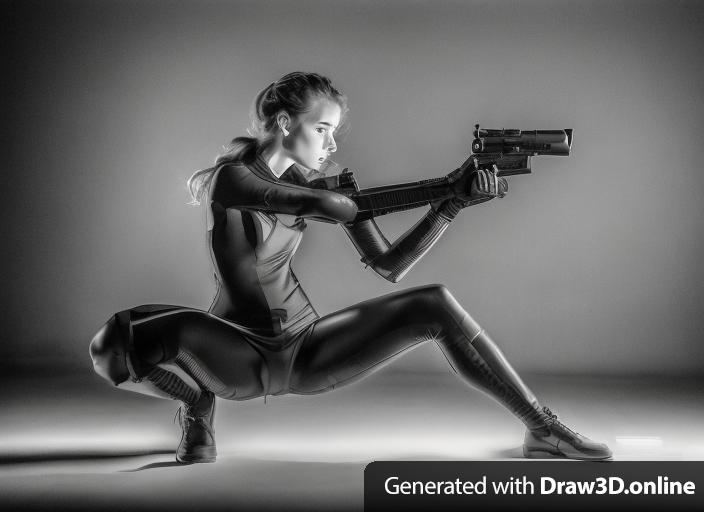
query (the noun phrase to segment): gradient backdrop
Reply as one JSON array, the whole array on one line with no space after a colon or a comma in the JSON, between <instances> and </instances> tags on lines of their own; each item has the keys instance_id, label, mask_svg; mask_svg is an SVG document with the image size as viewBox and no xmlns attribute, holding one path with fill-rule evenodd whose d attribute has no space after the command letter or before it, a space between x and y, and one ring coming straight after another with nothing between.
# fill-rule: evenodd
<instances>
[{"instance_id":1,"label":"gradient backdrop","mask_svg":"<svg viewBox=\"0 0 704 512\"><path fill-rule=\"evenodd\" d=\"M534 175L511 178L508 197L465 210L441 240L401 283L394 285L365 270L351 244L337 226L310 223L294 268L321 315L361 300L408 287L436 282L446 284L470 313L491 333L520 371L577 374L701 374L704 357L704 206L703 129L704 113L704 2L529 1L424 2L328 1L282 2L168 1L2 2L10 49L4 64L2 228L3 252L3 326L0 359L5 367L90 370L87 346L94 332L115 311L145 303L169 303L208 309L214 290L201 209L187 205L185 181L194 169L209 166L224 144L247 129L249 104L260 89L287 72L300 69L326 73L349 98L352 122L334 160L354 170L363 187L435 177L451 171L467 157L474 122L490 128L575 129L572 157L534 159ZM429 344L395 364L401 370L448 370L439 350ZM390 237L405 231L422 213L414 211L383 218L380 224Z\"/></svg>"}]
</instances>

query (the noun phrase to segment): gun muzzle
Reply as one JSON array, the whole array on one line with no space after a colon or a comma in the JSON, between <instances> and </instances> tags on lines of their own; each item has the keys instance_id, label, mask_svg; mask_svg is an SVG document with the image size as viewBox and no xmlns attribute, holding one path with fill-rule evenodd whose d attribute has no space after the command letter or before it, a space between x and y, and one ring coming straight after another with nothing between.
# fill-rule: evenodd
<instances>
[{"instance_id":1,"label":"gun muzzle","mask_svg":"<svg viewBox=\"0 0 704 512\"><path fill-rule=\"evenodd\" d=\"M515 154L546 155L569 156L572 142L572 129L556 130L517 130L503 129L499 130L483 129L476 125L474 134L475 138L472 145L473 153L477 154L486 153Z\"/></svg>"}]
</instances>

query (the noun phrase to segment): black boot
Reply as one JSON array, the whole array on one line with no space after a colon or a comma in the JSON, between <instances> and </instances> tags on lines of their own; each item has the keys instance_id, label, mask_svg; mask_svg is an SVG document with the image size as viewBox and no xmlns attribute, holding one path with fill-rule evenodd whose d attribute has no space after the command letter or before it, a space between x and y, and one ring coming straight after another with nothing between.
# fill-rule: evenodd
<instances>
[{"instance_id":1,"label":"black boot","mask_svg":"<svg viewBox=\"0 0 704 512\"><path fill-rule=\"evenodd\" d=\"M182 437L176 453L177 461L183 463L202 463L215 462L217 454L214 433L215 395L209 391L202 391L199 399L195 405L183 405L179 410L179 420L182 430Z\"/></svg>"}]
</instances>

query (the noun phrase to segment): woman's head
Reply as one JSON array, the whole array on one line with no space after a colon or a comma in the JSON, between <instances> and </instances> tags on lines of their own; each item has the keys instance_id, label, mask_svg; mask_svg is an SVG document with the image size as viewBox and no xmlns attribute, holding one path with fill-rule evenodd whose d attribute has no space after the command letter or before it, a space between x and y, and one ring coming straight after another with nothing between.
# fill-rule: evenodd
<instances>
[{"instance_id":1,"label":"woman's head","mask_svg":"<svg viewBox=\"0 0 704 512\"><path fill-rule=\"evenodd\" d=\"M348 110L346 97L333 86L328 78L315 73L293 72L282 77L258 93L251 108L251 126L248 130L250 137L236 137L225 152L216 159L216 167L224 163L238 161L249 161L258 153L275 144L293 161L307 168L318 170L326 157L337 149L334 135L344 123ZM193 199L191 204L198 204L214 175L214 168L195 172L187 182Z\"/></svg>"},{"instance_id":2,"label":"woman's head","mask_svg":"<svg viewBox=\"0 0 704 512\"><path fill-rule=\"evenodd\" d=\"M286 75L268 86L257 95L251 112L252 122L250 134L257 138L260 148L264 148L274 143L280 142L285 153L297 163L308 168L318 169L326 157L336 150L334 135L347 113L346 97L339 92L326 77L313 73L294 72Z\"/></svg>"}]
</instances>

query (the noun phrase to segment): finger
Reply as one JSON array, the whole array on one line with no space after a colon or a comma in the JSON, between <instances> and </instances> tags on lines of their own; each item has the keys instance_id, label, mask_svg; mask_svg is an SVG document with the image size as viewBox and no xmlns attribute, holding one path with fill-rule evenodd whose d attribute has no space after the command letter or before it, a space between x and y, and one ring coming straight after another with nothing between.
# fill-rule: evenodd
<instances>
[{"instance_id":1,"label":"finger","mask_svg":"<svg viewBox=\"0 0 704 512\"><path fill-rule=\"evenodd\" d=\"M491 189L491 177L489 172L485 170L484 173L484 192L487 196L492 194Z\"/></svg>"},{"instance_id":2,"label":"finger","mask_svg":"<svg viewBox=\"0 0 704 512\"><path fill-rule=\"evenodd\" d=\"M507 194L508 190L508 181L504 178L499 178L499 197L501 198L505 196Z\"/></svg>"},{"instance_id":3,"label":"finger","mask_svg":"<svg viewBox=\"0 0 704 512\"><path fill-rule=\"evenodd\" d=\"M491 196L495 197L497 193L496 180L496 176L494 172L489 170L488 174L489 184L489 192Z\"/></svg>"},{"instance_id":4,"label":"finger","mask_svg":"<svg viewBox=\"0 0 704 512\"><path fill-rule=\"evenodd\" d=\"M491 170L485 170L486 185L485 190L485 194L489 196L493 197L495 196L495 192L494 181L493 176Z\"/></svg>"},{"instance_id":5,"label":"finger","mask_svg":"<svg viewBox=\"0 0 704 512\"><path fill-rule=\"evenodd\" d=\"M477 193L481 195L482 194L484 193L483 172L484 171L481 170L477 171L476 180L476 185Z\"/></svg>"}]
</instances>

